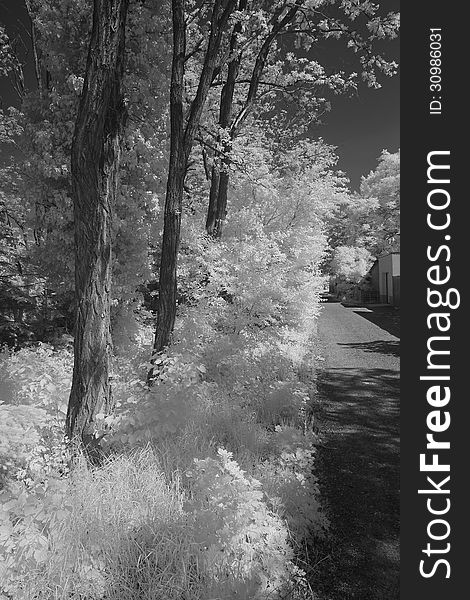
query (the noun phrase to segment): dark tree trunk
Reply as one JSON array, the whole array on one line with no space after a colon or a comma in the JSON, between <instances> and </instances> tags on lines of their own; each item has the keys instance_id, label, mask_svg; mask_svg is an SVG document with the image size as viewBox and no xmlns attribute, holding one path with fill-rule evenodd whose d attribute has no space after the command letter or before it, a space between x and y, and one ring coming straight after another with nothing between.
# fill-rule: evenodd
<instances>
[{"instance_id":1,"label":"dark tree trunk","mask_svg":"<svg viewBox=\"0 0 470 600\"><path fill-rule=\"evenodd\" d=\"M221 156L214 158L213 169L206 226L207 233L216 239L222 236L223 224L226 218L229 181L230 154L232 147L232 143L255 105L259 86L272 43L276 37L285 27L291 23L298 11L302 0L297 0L280 20L281 8L273 14L271 30L261 46L254 64L247 96L242 108L236 118L232 120L232 112L234 93L239 70L241 57L237 50L238 45L237 40L241 28L238 22L234 27L230 44L233 58L229 64L227 80L222 89L220 105L219 124L222 128L229 130L229 138L223 143ZM246 0L240 0L239 11L245 10L247 4Z\"/></svg>"},{"instance_id":2,"label":"dark tree trunk","mask_svg":"<svg viewBox=\"0 0 470 600\"><path fill-rule=\"evenodd\" d=\"M232 147L231 141L225 141L222 145L222 149L223 155L218 159L219 164L213 164L209 199L209 203L206 222L206 232L214 238L220 238L222 234L224 222L227 214L228 186L229 187L230 152Z\"/></svg>"},{"instance_id":3,"label":"dark tree trunk","mask_svg":"<svg viewBox=\"0 0 470 600\"><path fill-rule=\"evenodd\" d=\"M176 317L177 273L177 259L179 245L182 205L187 164L202 113L213 78L222 38L228 19L236 5L236 0L215 0L211 18L211 30L197 91L189 109L185 125L183 106L185 48L185 21L184 0L172 0L173 30L173 48L172 75L170 89L170 150L169 171L166 193L159 286L158 312L153 354L151 361L169 344ZM153 367L148 374L148 383L153 383Z\"/></svg>"},{"instance_id":4,"label":"dark tree trunk","mask_svg":"<svg viewBox=\"0 0 470 600\"><path fill-rule=\"evenodd\" d=\"M221 237L223 224L226 214L230 162L231 140L226 139L222 144L222 156L215 156L213 164L209 200L209 204L206 222L206 230L208 234L216 238ZM230 41L230 55L233 57L228 66L227 80L222 88L220 105L219 122L220 127L226 130L230 127L232 118L232 108L236 82L240 66L241 56L238 50L238 37L241 31L241 23L237 22L233 29ZM247 0L240 0L238 10L243 12L246 8Z\"/></svg>"},{"instance_id":5,"label":"dark tree trunk","mask_svg":"<svg viewBox=\"0 0 470 600\"><path fill-rule=\"evenodd\" d=\"M38 31L34 19L34 10L30 0L25 0L25 4L28 14L30 22L30 33L32 52L34 64L35 74L40 99L44 100L45 95L50 91L51 76L43 61L43 55L38 38Z\"/></svg>"},{"instance_id":6,"label":"dark tree trunk","mask_svg":"<svg viewBox=\"0 0 470 600\"><path fill-rule=\"evenodd\" d=\"M95 417L102 409L106 412L112 408L112 397L109 379L109 366L112 352L110 330L110 296L112 261L112 218L118 180L122 133L126 117L126 111L121 87L124 69L125 28L129 0L94 0L93 23L87 61L85 79L73 137L71 162L75 236L75 280L76 312L73 379L66 420L66 432L69 438L80 442L91 452L97 445L95 434Z\"/></svg>"},{"instance_id":7,"label":"dark tree trunk","mask_svg":"<svg viewBox=\"0 0 470 600\"><path fill-rule=\"evenodd\" d=\"M173 34L173 48L172 71L170 90L170 152L164 216L164 224L160 270L157 324L154 343L154 351L158 352L168 345L171 333L174 326L176 311L177 279L177 255L179 246L182 204L184 189L184 183L187 159L184 143L184 124L183 105L184 83L185 41L185 25L184 2L180 0L173 0L172 4ZM150 382L153 369L148 373Z\"/></svg>"},{"instance_id":8,"label":"dark tree trunk","mask_svg":"<svg viewBox=\"0 0 470 600\"><path fill-rule=\"evenodd\" d=\"M219 237L215 235L216 222L218 210L218 199L220 179L220 158L215 154L211 171L210 189L209 196L209 202L206 221L206 232L213 237Z\"/></svg>"}]
</instances>

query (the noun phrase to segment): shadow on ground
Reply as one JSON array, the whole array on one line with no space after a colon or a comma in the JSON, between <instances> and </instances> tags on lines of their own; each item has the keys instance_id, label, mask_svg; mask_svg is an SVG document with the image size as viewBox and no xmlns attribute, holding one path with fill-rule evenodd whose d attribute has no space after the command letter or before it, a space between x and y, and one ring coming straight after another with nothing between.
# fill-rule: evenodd
<instances>
[{"instance_id":1,"label":"shadow on ground","mask_svg":"<svg viewBox=\"0 0 470 600\"><path fill-rule=\"evenodd\" d=\"M378 353L388 355L399 357L400 355L400 342L391 340L377 340L369 342L349 343L338 343L339 346L362 350L368 352Z\"/></svg>"},{"instance_id":2,"label":"shadow on ground","mask_svg":"<svg viewBox=\"0 0 470 600\"><path fill-rule=\"evenodd\" d=\"M332 537L324 546L317 574L311 584L322 600L394 600L399 598L399 375L396 371L383 369L331 369L322 373L319 380L319 389L322 399L319 417L325 440L319 454L319 466L323 497L326 501L332 527Z\"/></svg>"},{"instance_id":3,"label":"shadow on ground","mask_svg":"<svg viewBox=\"0 0 470 600\"><path fill-rule=\"evenodd\" d=\"M400 311L389 305L375 306L368 305L368 306L354 311L355 313L373 323L379 327L385 330L395 337L400 338Z\"/></svg>"}]
</instances>

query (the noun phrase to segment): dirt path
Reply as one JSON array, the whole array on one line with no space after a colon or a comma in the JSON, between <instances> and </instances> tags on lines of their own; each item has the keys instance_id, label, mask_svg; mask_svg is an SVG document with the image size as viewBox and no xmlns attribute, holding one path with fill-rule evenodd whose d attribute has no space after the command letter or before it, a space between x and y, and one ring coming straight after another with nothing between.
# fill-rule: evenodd
<instances>
[{"instance_id":1,"label":"dirt path","mask_svg":"<svg viewBox=\"0 0 470 600\"><path fill-rule=\"evenodd\" d=\"M338 303L326 303L319 321L319 352L326 359L318 381L322 402L320 421L324 437L324 448L320 448L319 465L322 490L332 524L332 537L321 549L317 571L318 580L313 582L321 600L394 600L399 598L399 337L397 312L389 308L376 309L346 308Z\"/></svg>"}]
</instances>

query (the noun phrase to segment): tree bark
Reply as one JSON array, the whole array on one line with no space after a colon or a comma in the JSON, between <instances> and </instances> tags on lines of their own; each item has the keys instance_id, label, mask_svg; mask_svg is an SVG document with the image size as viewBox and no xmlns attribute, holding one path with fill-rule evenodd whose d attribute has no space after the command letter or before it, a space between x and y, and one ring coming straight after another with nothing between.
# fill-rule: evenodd
<instances>
[{"instance_id":1,"label":"tree bark","mask_svg":"<svg viewBox=\"0 0 470 600\"><path fill-rule=\"evenodd\" d=\"M242 28L238 22L234 27L231 40L231 55L234 56L229 64L227 80L222 89L220 104L219 125L228 131L229 137L222 144L222 154L214 159L209 197L209 204L206 222L206 232L214 238L221 238L223 225L226 218L229 182L230 153L232 148L232 143L252 109L257 99L257 94L262 74L265 68L270 49L274 40L283 29L292 22L296 15L302 2L298 0L289 9L283 17L279 19L282 9L275 13L272 20L272 29L266 37L258 53L253 69L247 96L242 108L236 118L232 120L233 99L240 65L241 57L237 50L237 37ZM240 0L239 9L241 11L246 9L247 0Z\"/></svg>"},{"instance_id":2,"label":"tree bark","mask_svg":"<svg viewBox=\"0 0 470 600\"><path fill-rule=\"evenodd\" d=\"M236 0L215 0L211 17L211 30L196 94L190 106L185 126L183 110L185 46L185 0L172 0L173 40L172 74L170 88L170 149L169 170L166 193L159 286L158 312L152 359L152 365L157 354L169 345L176 317L177 299L177 259L179 246L183 193L188 161L202 113L213 78L224 30L228 20L236 5ZM150 385L153 380L153 368L150 368L147 379Z\"/></svg>"},{"instance_id":3,"label":"tree bark","mask_svg":"<svg viewBox=\"0 0 470 600\"><path fill-rule=\"evenodd\" d=\"M173 35L173 48L172 71L170 87L170 152L164 216L164 223L159 282L159 289L157 323L154 342L154 353L158 352L168 345L170 336L174 326L176 311L177 283L177 256L179 245L182 203L187 159L184 142L184 121L183 108L185 52L186 50L184 0L173 0L172 5ZM150 383L153 373L151 368L148 378Z\"/></svg>"},{"instance_id":4,"label":"tree bark","mask_svg":"<svg viewBox=\"0 0 470 600\"><path fill-rule=\"evenodd\" d=\"M208 234L216 238L221 237L223 224L226 216L226 212L230 161L231 139L225 139L222 143L223 152L221 156L215 156L212 171L208 210L206 222L206 230ZM234 26L230 41L230 56L234 57L229 61L227 79L222 88L221 94L219 118L219 124L221 128L226 130L231 126L234 92L241 61L241 56L238 50L238 37L242 29L241 23L237 22ZM240 0L238 10L242 11L246 10L247 0Z\"/></svg>"},{"instance_id":5,"label":"tree bark","mask_svg":"<svg viewBox=\"0 0 470 600\"><path fill-rule=\"evenodd\" d=\"M206 222L206 232L211 236L218 237L215 232L218 209L218 199L220 179L220 158L216 154L214 157L211 171L211 175L209 197L209 201Z\"/></svg>"},{"instance_id":6,"label":"tree bark","mask_svg":"<svg viewBox=\"0 0 470 600\"><path fill-rule=\"evenodd\" d=\"M112 262L112 227L113 211L118 181L122 134L127 114L121 87L124 72L125 28L129 0L94 0L93 24L88 53L84 84L73 137L71 160L75 237L75 282L76 312L73 377L66 420L66 432L69 438L80 443L91 453L97 446L95 420L96 414L103 410L107 413L113 407L109 375L112 346L110 331L110 297Z\"/></svg>"}]
</instances>

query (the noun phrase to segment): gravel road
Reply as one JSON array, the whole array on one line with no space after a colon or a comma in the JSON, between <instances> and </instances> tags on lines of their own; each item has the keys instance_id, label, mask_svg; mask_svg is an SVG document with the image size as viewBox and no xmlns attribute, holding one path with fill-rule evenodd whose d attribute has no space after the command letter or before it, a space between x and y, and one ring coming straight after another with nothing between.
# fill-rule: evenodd
<instances>
[{"instance_id":1,"label":"gravel road","mask_svg":"<svg viewBox=\"0 0 470 600\"><path fill-rule=\"evenodd\" d=\"M323 496L332 525L330 538L320 550L316 571L318 579L313 585L322 600L394 600L399 598L399 312L389 307L354 308L331 302L324 305L319 321L319 354L324 357L323 369L319 376L318 387L322 401L319 417L324 442L319 451L319 469Z\"/></svg>"}]
</instances>

